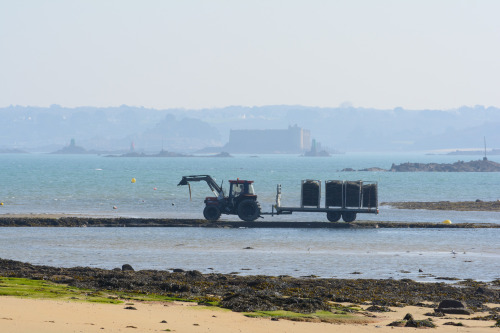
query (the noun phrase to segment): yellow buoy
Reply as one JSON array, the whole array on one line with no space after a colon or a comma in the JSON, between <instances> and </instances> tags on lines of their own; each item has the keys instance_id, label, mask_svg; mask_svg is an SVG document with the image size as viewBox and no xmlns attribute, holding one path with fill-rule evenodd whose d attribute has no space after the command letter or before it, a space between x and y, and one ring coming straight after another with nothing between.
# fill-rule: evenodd
<instances>
[{"instance_id":1,"label":"yellow buoy","mask_svg":"<svg viewBox=\"0 0 500 333\"><path fill-rule=\"evenodd\" d=\"M441 223L446 224L451 224L453 223L449 220L445 220Z\"/></svg>"},{"instance_id":2,"label":"yellow buoy","mask_svg":"<svg viewBox=\"0 0 500 333\"><path fill-rule=\"evenodd\" d=\"M5 204L2 202L0 202L0 206L3 206Z\"/></svg>"},{"instance_id":3,"label":"yellow buoy","mask_svg":"<svg viewBox=\"0 0 500 333\"><path fill-rule=\"evenodd\" d=\"M131 183L136 183L136 179L134 178L132 178L131 181Z\"/></svg>"}]
</instances>

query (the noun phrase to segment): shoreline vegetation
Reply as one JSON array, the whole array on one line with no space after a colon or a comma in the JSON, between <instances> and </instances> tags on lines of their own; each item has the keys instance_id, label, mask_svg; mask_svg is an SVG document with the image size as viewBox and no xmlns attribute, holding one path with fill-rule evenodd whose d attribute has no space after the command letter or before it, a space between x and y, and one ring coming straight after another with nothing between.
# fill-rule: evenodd
<instances>
[{"instance_id":1,"label":"shoreline vegetation","mask_svg":"<svg viewBox=\"0 0 500 333\"><path fill-rule=\"evenodd\" d=\"M129 264L110 270L85 267L64 268L34 265L17 261L0 259L0 296L15 296L29 298L60 299L68 306L72 302L91 302L95 304L125 304L125 310L137 310L142 302L189 302L214 309L225 309L245 314L247 317L301 321L363 325L381 323L391 312L399 311L395 321L400 323L407 308L420 308L419 317L439 327L451 319L459 319L468 328L481 324L486 328L498 324L500 307L500 280L481 282L470 280L461 281L454 284L441 282L431 283L421 283L408 279L397 280L351 279L332 279L309 277L296 278L287 276L240 276L233 274L203 274L197 270L185 271L181 269L134 271ZM464 301L471 314L460 314L459 318L435 310L440 302L449 299Z\"/></svg>"}]
</instances>

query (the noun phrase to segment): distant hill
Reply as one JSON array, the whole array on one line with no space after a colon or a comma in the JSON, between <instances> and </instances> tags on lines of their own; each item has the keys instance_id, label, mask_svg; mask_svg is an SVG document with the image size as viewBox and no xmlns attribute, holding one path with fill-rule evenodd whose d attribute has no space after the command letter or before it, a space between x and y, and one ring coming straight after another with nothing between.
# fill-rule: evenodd
<instances>
[{"instance_id":1,"label":"distant hill","mask_svg":"<svg viewBox=\"0 0 500 333\"><path fill-rule=\"evenodd\" d=\"M222 147L228 142L230 130L254 129L283 129L296 125L310 131L311 138L319 141L330 150L351 151L400 151L481 148L485 136L490 147L500 147L500 108L476 106L447 110L407 110L400 108L385 110L346 106L327 108L290 105L283 105L252 107L235 106L200 110L178 109L160 110L129 106L111 107L87 107L67 108L54 105L49 108L17 106L0 108L0 143L4 149L18 149L28 151L51 151L66 144L70 138L75 138L88 151L128 151L132 141L139 152L157 152L163 149L174 152L193 152L208 147Z\"/></svg>"}]
</instances>

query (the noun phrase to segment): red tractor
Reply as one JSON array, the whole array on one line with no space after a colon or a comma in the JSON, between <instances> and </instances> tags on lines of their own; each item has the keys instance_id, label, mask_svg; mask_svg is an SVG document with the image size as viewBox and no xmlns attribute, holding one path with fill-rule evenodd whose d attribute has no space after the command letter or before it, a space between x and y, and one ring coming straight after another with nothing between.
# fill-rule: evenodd
<instances>
[{"instance_id":1,"label":"red tractor","mask_svg":"<svg viewBox=\"0 0 500 333\"><path fill-rule=\"evenodd\" d=\"M241 220L248 221L253 221L260 217L261 213L261 208L253 188L253 181L241 180L229 180L230 186L229 191L229 195L225 196L222 186L218 185L210 175L193 175L191 176L183 176L178 185L187 185L191 182L206 181L210 189L217 196L213 197L206 197L205 202L205 206L203 214L207 220L214 221L218 220L221 214L234 215L238 215Z\"/></svg>"}]
</instances>

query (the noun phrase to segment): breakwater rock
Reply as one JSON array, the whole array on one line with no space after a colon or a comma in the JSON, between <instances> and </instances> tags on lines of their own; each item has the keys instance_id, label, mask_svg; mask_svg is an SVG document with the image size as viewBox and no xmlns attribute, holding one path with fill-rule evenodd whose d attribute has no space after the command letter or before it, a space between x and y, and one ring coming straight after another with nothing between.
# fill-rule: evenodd
<instances>
[{"instance_id":1,"label":"breakwater rock","mask_svg":"<svg viewBox=\"0 0 500 333\"><path fill-rule=\"evenodd\" d=\"M489 283L466 280L458 286L444 283L420 283L409 279L397 280L350 279L296 278L285 276L239 276L231 274L203 274L197 270L189 271L145 270L133 271L117 268L112 270L84 267L65 268L35 265L12 260L0 259L0 276L47 280L76 287L102 291L115 291L135 293L150 293L197 301L201 303L216 301L224 307L237 311L278 310L287 310L308 313L327 308L329 302L347 302L386 306L416 305L422 302L432 302L436 305L444 299L455 299L466 300L467 306L476 309L482 309L485 303L500 303L499 280Z\"/></svg>"}]
</instances>

